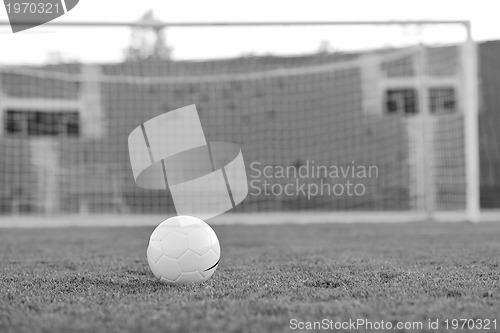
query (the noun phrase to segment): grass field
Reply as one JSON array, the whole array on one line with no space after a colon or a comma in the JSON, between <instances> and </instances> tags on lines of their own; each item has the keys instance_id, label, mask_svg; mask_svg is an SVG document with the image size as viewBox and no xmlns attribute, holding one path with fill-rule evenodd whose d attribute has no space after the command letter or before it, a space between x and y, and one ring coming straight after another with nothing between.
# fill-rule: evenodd
<instances>
[{"instance_id":1,"label":"grass field","mask_svg":"<svg viewBox=\"0 0 500 333\"><path fill-rule=\"evenodd\" d=\"M212 278L202 285L182 286L169 286L154 280L144 256L152 227L104 228L0 229L0 332L191 332L290 332L290 320L311 321L327 318L336 321L364 318L373 321L412 321L426 323L430 319L479 318L500 319L500 223L456 224L411 223L407 224L332 224L253 226L215 226L222 248L221 264ZM406 332L430 331L425 327Z\"/></svg>"}]
</instances>

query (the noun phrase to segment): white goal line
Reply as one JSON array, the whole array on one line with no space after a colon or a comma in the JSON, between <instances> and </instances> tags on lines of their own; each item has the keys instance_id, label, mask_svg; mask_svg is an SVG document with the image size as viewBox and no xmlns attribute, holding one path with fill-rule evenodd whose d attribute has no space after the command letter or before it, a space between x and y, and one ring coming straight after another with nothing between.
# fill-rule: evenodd
<instances>
[{"instance_id":1,"label":"white goal line","mask_svg":"<svg viewBox=\"0 0 500 333\"><path fill-rule=\"evenodd\" d=\"M211 225L265 225L288 224L310 224L319 223L323 224L346 223L400 223L423 222L430 221L426 212L391 211L383 212L349 212L281 212L259 213L227 213L206 221ZM36 228L59 227L125 227L156 226L170 216L158 215L125 214L121 215L113 214L81 214L76 215L34 216L4 216L0 218L0 228ZM437 222L467 222L465 211L444 211L434 213L432 221ZM500 221L500 210L483 213L481 221Z\"/></svg>"}]
</instances>

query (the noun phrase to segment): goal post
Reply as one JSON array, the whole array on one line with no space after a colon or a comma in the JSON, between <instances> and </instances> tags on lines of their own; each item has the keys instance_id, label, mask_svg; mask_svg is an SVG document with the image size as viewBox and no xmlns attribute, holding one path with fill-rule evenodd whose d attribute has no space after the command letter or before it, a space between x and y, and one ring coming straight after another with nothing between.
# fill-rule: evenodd
<instances>
[{"instance_id":1,"label":"goal post","mask_svg":"<svg viewBox=\"0 0 500 333\"><path fill-rule=\"evenodd\" d=\"M464 47L463 56L465 93L467 97L466 101L465 126L466 173L467 195L467 217L470 222L480 222L480 170L479 141L479 127L478 120L479 116L478 89L478 69L477 46L473 39L470 22L466 23L467 37Z\"/></svg>"},{"instance_id":2,"label":"goal post","mask_svg":"<svg viewBox=\"0 0 500 333\"><path fill-rule=\"evenodd\" d=\"M1 129L0 150L5 162L1 165L2 209L8 214L175 214L175 205L169 190L144 190L135 186L128 155L127 136L136 127L155 116L195 103L207 142L232 142L240 145L248 179L248 197L232 211L243 220L250 214L266 214L266 218L353 221L464 220L475 222L480 220L477 53L469 21L450 21L243 22L183 23L143 22L128 23L96 22L49 22L46 29L78 31L97 38L102 29L124 32L132 28L150 28L155 33L166 33L175 53L184 51L175 42L185 38L209 51L226 44L236 31L239 38L228 46L234 54L228 58L191 61L153 58L129 60L54 63L33 65L4 63L0 57L0 109ZM305 51L299 45L313 37L324 42L319 50ZM294 35L295 44L289 42L282 48L275 40L283 40ZM213 48L204 42L210 35Z\"/></svg>"}]
</instances>

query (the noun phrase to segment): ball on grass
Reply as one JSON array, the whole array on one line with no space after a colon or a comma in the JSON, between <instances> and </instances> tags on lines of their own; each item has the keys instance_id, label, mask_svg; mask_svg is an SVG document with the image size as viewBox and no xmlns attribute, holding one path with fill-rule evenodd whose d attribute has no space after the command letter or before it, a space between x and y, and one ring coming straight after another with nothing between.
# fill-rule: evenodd
<instances>
[{"instance_id":1,"label":"ball on grass","mask_svg":"<svg viewBox=\"0 0 500 333\"><path fill-rule=\"evenodd\" d=\"M205 281L211 277L215 271L218 265L220 257L220 246L217 236L211 227L201 219L189 216L177 216L168 219L159 224L151 235L147 251L147 257L149 265L154 275L162 281L171 284L176 284L197 283Z\"/></svg>"}]
</instances>

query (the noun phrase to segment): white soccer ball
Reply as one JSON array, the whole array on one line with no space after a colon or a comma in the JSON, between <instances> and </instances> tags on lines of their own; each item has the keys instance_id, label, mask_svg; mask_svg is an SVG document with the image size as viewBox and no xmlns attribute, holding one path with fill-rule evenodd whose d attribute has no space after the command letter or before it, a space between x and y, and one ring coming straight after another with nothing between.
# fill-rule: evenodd
<instances>
[{"instance_id":1,"label":"white soccer ball","mask_svg":"<svg viewBox=\"0 0 500 333\"><path fill-rule=\"evenodd\" d=\"M215 271L218 265L220 257L220 246L217 236L211 227L201 219L189 216L176 216L163 221L151 234L147 252L147 257L149 265L154 275L162 281L171 284L199 283L205 281L211 277Z\"/></svg>"}]
</instances>

